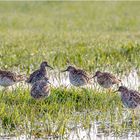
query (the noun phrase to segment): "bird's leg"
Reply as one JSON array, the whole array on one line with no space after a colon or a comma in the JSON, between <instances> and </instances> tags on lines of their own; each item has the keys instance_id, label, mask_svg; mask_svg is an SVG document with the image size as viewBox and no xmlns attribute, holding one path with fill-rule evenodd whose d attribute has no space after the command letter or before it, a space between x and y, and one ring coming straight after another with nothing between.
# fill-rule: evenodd
<instances>
[{"instance_id":1,"label":"bird's leg","mask_svg":"<svg viewBox=\"0 0 140 140\"><path fill-rule=\"evenodd\" d=\"M110 94L112 93L112 89L110 87L108 90L109 95Z\"/></svg>"},{"instance_id":2,"label":"bird's leg","mask_svg":"<svg viewBox=\"0 0 140 140\"><path fill-rule=\"evenodd\" d=\"M132 124L134 124L136 117L137 119L136 114L134 109L130 112L132 112Z\"/></svg>"},{"instance_id":3,"label":"bird's leg","mask_svg":"<svg viewBox=\"0 0 140 140\"><path fill-rule=\"evenodd\" d=\"M112 91L110 87L109 90L110 93Z\"/></svg>"},{"instance_id":4,"label":"bird's leg","mask_svg":"<svg viewBox=\"0 0 140 140\"><path fill-rule=\"evenodd\" d=\"M134 119L138 119L138 109L137 111L134 109L132 110Z\"/></svg>"}]
</instances>

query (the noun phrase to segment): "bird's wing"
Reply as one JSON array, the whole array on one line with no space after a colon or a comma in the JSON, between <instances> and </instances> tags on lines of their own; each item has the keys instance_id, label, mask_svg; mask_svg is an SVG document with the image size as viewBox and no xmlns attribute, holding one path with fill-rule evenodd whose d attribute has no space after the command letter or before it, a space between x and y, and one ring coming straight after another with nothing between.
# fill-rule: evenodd
<instances>
[{"instance_id":1,"label":"bird's wing","mask_svg":"<svg viewBox=\"0 0 140 140\"><path fill-rule=\"evenodd\" d=\"M31 93L30 94L35 98L40 98L40 92L39 81L38 81L34 83L31 89Z\"/></svg>"},{"instance_id":2,"label":"bird's wing","mask_svg":"<svg viewBox=\"0 0 140 140\"><path fill-rule=\"evenodd\" d=\"M88 81L89 79L88 74L83 70L79 69L75 72L77 72L77 74L84 76Z\"/></svg>"},{"instance_id":3,"label":"bird's wing","mask_svg":"<svg viewBox=\"0 0 140 140\"><path fill-rule=\"evenodd\" d=\"M26 75L16 75L16 81L18 82L22 81L26 81L27 79Z\"/></svg>"},{"instance_id":4,"label":"bird's wing","mask_svg":"<svg viewBox=\"0 0 140 140\"><path fill-rule=\"evenodd\" d=\"M130 92L130 98L132 98L134 102L138 103L139 105L140 103L140 93L136 91L132 90Z\"/></svg>"},{"instance_id":5,"label":"bird's wing","mask_svg":"<svg viewBox=\"0 0 140 140\"><path fill-rule=\"evenodd\" d=\"M46 95L49 90L49 86L47 85L45 85L42 90L43 90L43 93L46 93Z\"/></svg>"},{"instance_id":6,"label":"bird's wing","mask_svg":"<svg viewBox=\"0 0 140 140\"><path fill-rule=\"evenodd\" d=\"M6 71L0 70L0 76L3 77L7 77L12 80L15 81L16 81L16 74L9 71Z\"/></svg>"},{"instance_id":7,"label":"bird's wing","mask_svg":"<svg viewBox=\"0 0 140 140\"><path fill-rule=\"evenodd\" d=\"M122 80L120 80L113 75L109 73L105 72L107 73L104 73L105 77L110 79L114 85L115 84L122 82L120 81Z\"/></svg>"},{"instance_id":8,"label":"bird's wing","mask_svg":"<svg viewBox=\"0 0 140 140\"><path fill-rule=\"evenodd\" d=\"M36 96L40 96L40 97L45 95L48 93L45 93L49 90L49 86L45 83L47 82L42 81L39 81L35 82L35 83L32 87L32 92L34 89L34 92L38 95Z\"/></svg>"},{"instance_id":9,"label":"bird's wing","mask_svg":"<svg viewBox=\"0 0 140 140\"><path fill-rule=\"evenodd\" d=\"M33 80L33 78L37 76L40 72L41 71L37 70L33 72L27 80L28 84L29 83Z\"/></svg>"}]
</instances>

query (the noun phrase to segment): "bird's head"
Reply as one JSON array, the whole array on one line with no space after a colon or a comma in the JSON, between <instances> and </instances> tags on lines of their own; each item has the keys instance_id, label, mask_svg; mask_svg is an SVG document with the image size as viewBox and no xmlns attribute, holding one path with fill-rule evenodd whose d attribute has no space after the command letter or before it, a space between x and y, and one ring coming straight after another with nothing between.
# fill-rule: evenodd
<instances>
[{"instance_id":1,"label":"bird's head","mask_svg":"<svg viewBox=\"0 0 140 140\"><path fill-rule=\"evenodd\" d=\"M126 92L128 89L124 86L120 86L118 90L116 91L121 92Z\"/></svg>"},{"instance_id":2,"label":"bird's head","mask_svg":"<svg viewBox=\"0 0 140 140\"><path fill-rule=\"evenodd\" d=\"M94 78L99 76L103 73L101 71L96 71L95 75L91 78Z\"/></svg>"},{"instance_id":3,"label":"bird's head","mask_svg":"<svg viewBox=\"0 0 140 140\"><path fill-rule=\"evenodd\" d=\"M42 68L48 67L52 69L54 69L49 65L48 64L46 61L43 61L40 66Z\"/></svg>"},{"instance_id":4,"label":"bird's head","mask_svg":"<svg viewBox=\"0 0 140 140\"><path fill-rule=\"evenodd\" d=\"M114 91L114 94L116 92L127 93L128 89L124 86L121 86L117 89L119 90Z\"/></svg>"},{"instance_id":5,"label":"bird's head","mask_svg":"<svg viewBox=\"0 0 140 140\"><path fill-rule=\"evenodd\" d=\"M63 72L67 72L65 71L71 72L75 70L76 69L72 66L68 66L66 70L60 71Z\"/></svg>"}]
</instances>

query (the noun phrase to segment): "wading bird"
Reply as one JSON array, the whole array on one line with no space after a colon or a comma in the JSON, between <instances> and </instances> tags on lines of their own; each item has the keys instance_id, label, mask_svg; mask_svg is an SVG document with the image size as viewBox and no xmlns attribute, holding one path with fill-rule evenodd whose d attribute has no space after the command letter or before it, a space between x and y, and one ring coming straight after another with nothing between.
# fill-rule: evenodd
<instances>
[{"instance_id":1,"label":"wading bird","mask_svg":"<svg viewBox=\"0 0 140 140\"><path fill-rule=\"evenodd\" d=\"M114 84L118 84L122 81L121 80L117 78L113 75L109 73L105 72L97 71L93 77L91 78L97 77L97 81L100 86L104 88L111 88Z\"/></svg>"},{"instance_id":2,"label":"wading bird","mask_svg":"<svg viewBox=\"0 0 140 140\"><path fill-rule=\"evenodd\" d=\"M124 86L120 86L118 90L114 92L118 92L117 91L121 93L121 97L122 103L123 103L125 107L133 109L138 108L136 107L140 106L140 93L137 91L129 89Z\"/></svg>"},{"instance_id":3,"label":"wading bird","mask_svg":"<svg viewBox=\"0 0 140 140\"><path fill-rule=\"evenodd\" d=\"M48 79L49 78L44 77L42 80L36 81L33 85L31 89L30 95L35 99L39 99L47 97L50 95L50 83Z\"/></svg>"},{"instance_id":4,"label":"wading bird","mask_svg":"<svg viewBox=\"0 0 140 140\"><path fill-rule=\"evenodd\" d=\"M0 86L7 87L11 86L19 82L26 80L26 76L24 75L18 75L10 71L8 71L0 70Z\"/></svg>"},{"instance_id":5,"label":"wading bird","mask_svg":"<svg viewBox=\"0 0 140 140\"><path fill-rule=\"evenodd\" d=\"M41 68L33 72L27 80L26 82L32 84L33 84L37 81L43 79L45 76L46 78L47 72L46 71L46 67L48 67L52 69L54 69L50 66L49 66L47 62L45 61L41 63L40 67Z\"/></svg>"},{"instance_id":6,"label":"wading bird","mask_svg":"<svg viewBox=\"0 0 140 140\"><path fill-rule=\"evenodd\" d=\"M78 69L76 69L76 68L72 66L68 66L67 69L62 71L63 72L64 72L68 71L69 73L69 79L71 84L78 87L79 86L83 86L87 84L88 84L89 80L89 78L87 74L84 70Z\"/></svg>"}]
</instances>

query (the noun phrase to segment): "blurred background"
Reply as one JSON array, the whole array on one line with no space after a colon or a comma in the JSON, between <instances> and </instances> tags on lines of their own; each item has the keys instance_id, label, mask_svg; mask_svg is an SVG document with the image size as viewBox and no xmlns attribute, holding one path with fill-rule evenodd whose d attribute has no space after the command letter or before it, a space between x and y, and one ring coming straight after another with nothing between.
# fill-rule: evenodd
<instances>
[{"instance_id":1,"label":"blurred background","mask_svg":"<svg viewBox=\"0 0 140 140\"><path fill-rule=\"evenodd\" d=\"M109 68L111 71L120 72L127 69L138 68L140 64L140 48L139 44L140 32L140 2L0 2L0 64L2 69L17 69L28 72L38 67L41 61L46 60L52 65L57 68L65 67L67 59L73 64L86 70L93 71L98 68L99 69Z\"/></svg>"},{"instance_id":2,"label":"blurred background","mask_svg":"<svg viewBox=\"0 0 140 140\"><path fill-rule=\"evenodd\" d=\"M140 135L140 125L139 118L135 120L134 113L124 108L118 93L110 93L106 90L98 86L96 80L91 83L87 88L68 88L69 82L68 73L63 74L59 71L67 68L67 60L73 65L85 70L90 76L98 70L110 72L122 80L123 85L133 89L138 89L140 86L140 82L139 78L140 74L140 2L0 2L0 69L10 70L22 74L28 74L37 69L42 61L47 61L49 65L55 69L51 71L47 70L49 79L52 84L50 97L45 100L34 101L30 96L30 87L24 84L19 85L13 90L7 93L0 90L0 139L13 139L10 137L14 136L14 139L33 139L39 139L64 139L75 140L80 139L84 140L99 139L109 140L124 139L139 139Z\"/></svg>"}]
</instances>

